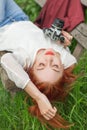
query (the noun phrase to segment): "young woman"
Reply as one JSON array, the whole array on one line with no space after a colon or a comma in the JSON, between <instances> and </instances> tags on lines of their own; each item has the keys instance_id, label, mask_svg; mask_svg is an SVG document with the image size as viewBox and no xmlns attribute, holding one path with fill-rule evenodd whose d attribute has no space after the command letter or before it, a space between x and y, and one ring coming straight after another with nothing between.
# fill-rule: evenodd
<instances>
[{"instance_id":1,"label":"young woman","mask_svg":"<svg viewBox=\"0 0 87 130\"><path fill-rule=\"evenodd\" d=\"M30 111L37 112L34 114L38 116L38 114L42 115L40 119L42 120L43 116L45 121L49 120L48 121L52 126L64 128L69 127L65 121L58 115L56 114L57 110L56 107L51 105L50 100L60 99L59 100L63 99L66 95L67 93L63 86L63 84L69 80L71 82L73 81L75 77L71 74L72 71L76 62L76 60L74 56L70 54L68 48L61 44L59 41L55 42L44 36L44 32L31 22L27 20L29 19L28 18L24 13L16 4L13 0L0 0L0 51L7 51L7 53L2 56L1 59L1 64L7 73L10 80L11 80L15 83L17 87L23 89L35 100L38 107L33 107ZM63 31L63 33L65 37L65 45L70 44L70 41L72 37L67 33ZM56 122L52 123L54 119L57 123ZM66 72L64 71L67 70Z\"/></svg>"}]
</instances>

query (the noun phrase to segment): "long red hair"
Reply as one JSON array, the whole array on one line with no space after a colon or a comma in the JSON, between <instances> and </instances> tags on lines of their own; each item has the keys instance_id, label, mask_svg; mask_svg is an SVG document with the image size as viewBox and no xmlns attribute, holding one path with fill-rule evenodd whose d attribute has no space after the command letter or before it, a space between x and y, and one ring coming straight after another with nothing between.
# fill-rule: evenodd
<instances>
[{"instance_id":1,"label":"long red hair","mask_svg":"<svg viewBox=\"0 0 87 130\"><path fill-rule=\"evenodd\" d=\"M72 74L73 68L74 70L74 65L65 70L64 71L63 75L56 83L52 84L45 82L47 83L43 82L39 82L33 72L33 69L28 70L29 77L31 78L32 82L36 85L39 90L47 96L51 103L56 100L59 101L63 101L69 92L71 88L71 85L68 84L71 84L76 78L76 76ZM56 128L65 128L65 129L70 127L71 126L73 125L63 119L58 113L57 113L55 117L50 120L45 120L45 119L41 114L39 110L38 106L36 102L33 102L36 104L33 106L29 107L29 111L31 114L36 116L40 121L46 125L49 130L50 130L48 126L50 125L51 127Z\"/></svg>"}]
</instances>

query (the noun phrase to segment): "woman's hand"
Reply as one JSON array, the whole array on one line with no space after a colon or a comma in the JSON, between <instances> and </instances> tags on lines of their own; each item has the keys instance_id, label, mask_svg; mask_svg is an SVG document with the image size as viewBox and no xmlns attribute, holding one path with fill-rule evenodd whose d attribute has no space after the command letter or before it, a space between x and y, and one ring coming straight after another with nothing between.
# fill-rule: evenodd
<instances>
[{"instance_id":1,"label":"woman's hand","mask_svg":"<svg viewBox=\"0 0 87 130\"><path fill-rule=\"evenodd\" d=\"M52 119L55 115L57 111L57 110L54 106L53 108L47 97L37 89L37 87L33 84L32 80L31 82L30 80L24 89L37 103L41 114L46 120L48 120Z\"/></svg>"},{"instance_id":2,"label":"woman's hand","mask_svg":"<svg viewBox=\"0 0 87 130\"><path fill-rule=\"evenodd\" d=\"M65 38L64 43L60 43L64 45L64 47L70 46L71 44L71 42L73 38L68 32L64 31L62 31L62 33L64 37Z\"/></svg>"},{"instance_id":3,"label":"woman's hand","mask_svg":"<svg viewBox=\"0 0 87 130\"><path fill-rule=\"evenodd\" d=\"M72 45L71 44L71 42L73 38L68 32L64 31L62 31L62 35L63 34L65 38L64 47Z\"/></svg>"},{"instance_id":4,"label":"woman's hand","mask_svg":"<svg viewBox=\"0 0 87 130\"><path fill-rule=\"evenodd\" d=\"M55 115L57 111L58 110L54 107L52 107L52 106L47 98L43 93L40 99L36 101L37 103L42 116L47 120L48 120L52 119Z\"/></svg>"}]
</instances>

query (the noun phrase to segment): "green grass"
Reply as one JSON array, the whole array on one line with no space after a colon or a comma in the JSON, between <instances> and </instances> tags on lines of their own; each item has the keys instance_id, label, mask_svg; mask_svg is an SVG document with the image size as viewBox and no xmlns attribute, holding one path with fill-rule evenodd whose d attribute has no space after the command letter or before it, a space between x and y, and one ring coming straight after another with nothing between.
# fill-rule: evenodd
<instances>
[{"instance_id":1,"label":"green grass","mask_svg":"<svg viewBox=\"0 0 87 130\"><path fill-rule=\"evenodd\" d=\"M72 130L86 130L87 126L87 51L85 51L81 57L79 61L77 67L76 65L75 72L73 73L80 74L78 78L74 84L73 85L73 89L70 93L65 102L63 103L56 102L55 104L57 107L59 112L64 118L72 123L74 123L74 126L69 129ZM31 104L31 100L28 100L26 103L25 101L26 93L21 91L16 94L14 98L11 97L10 93L6 91L3 87L1 83L0 84L0 130L46 130L46 128L42 125L40 123L36 118L31 116L28 111L28 108Z\"/></svg>"},{"instance_id":2,"label":"green grass","mask_svg":"<svg viewBox=\"0 0 87 130\"><path fill-rule=\"evenodd\" d=\"M37 17L41 9L41 7L33 0L14 0L18 3L17 4L21 5L20 6L29 17L30 20L34 21Z\"/></svg>"}]
</instances>

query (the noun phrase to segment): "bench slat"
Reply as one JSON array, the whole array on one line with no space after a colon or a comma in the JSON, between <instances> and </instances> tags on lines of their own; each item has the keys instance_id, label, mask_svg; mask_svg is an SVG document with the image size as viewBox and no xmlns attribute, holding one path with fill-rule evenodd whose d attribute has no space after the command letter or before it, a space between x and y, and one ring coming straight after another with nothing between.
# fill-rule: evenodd
<instances>
[{"instance_id":1,"label":"bench slat","mask_svg":"<svg viewBox=\"0 0 87 130\"><path fill-rule=\"evenodd\" d=\"M87 37L86 37L83 35L81 35L83 34L76 29L74 29L71 33L72 35L79 43L80 44L86 49L87 49Z\"/></svg>"},{"instance_id":2,"label":"bench slat","mask_svg":"<svg viewBox=\"0 0 87 130\"><path fill-rule=\"evenodd\" d=\"M83 23L81 23L75 28L83 34L81 35L85 35L83 36L87 37L87 24Z\"/></svg>"},{"instance_id":3,"label":"bench slat","mask_svg":"<svg viewBox=\"0 0 87 130\"><path fill-rule=\"evenodd\" d=\"M35 0L37 4L38 3L41 7L43 7L46 1L47 0Z\"/></svg>"}]
</instances>

